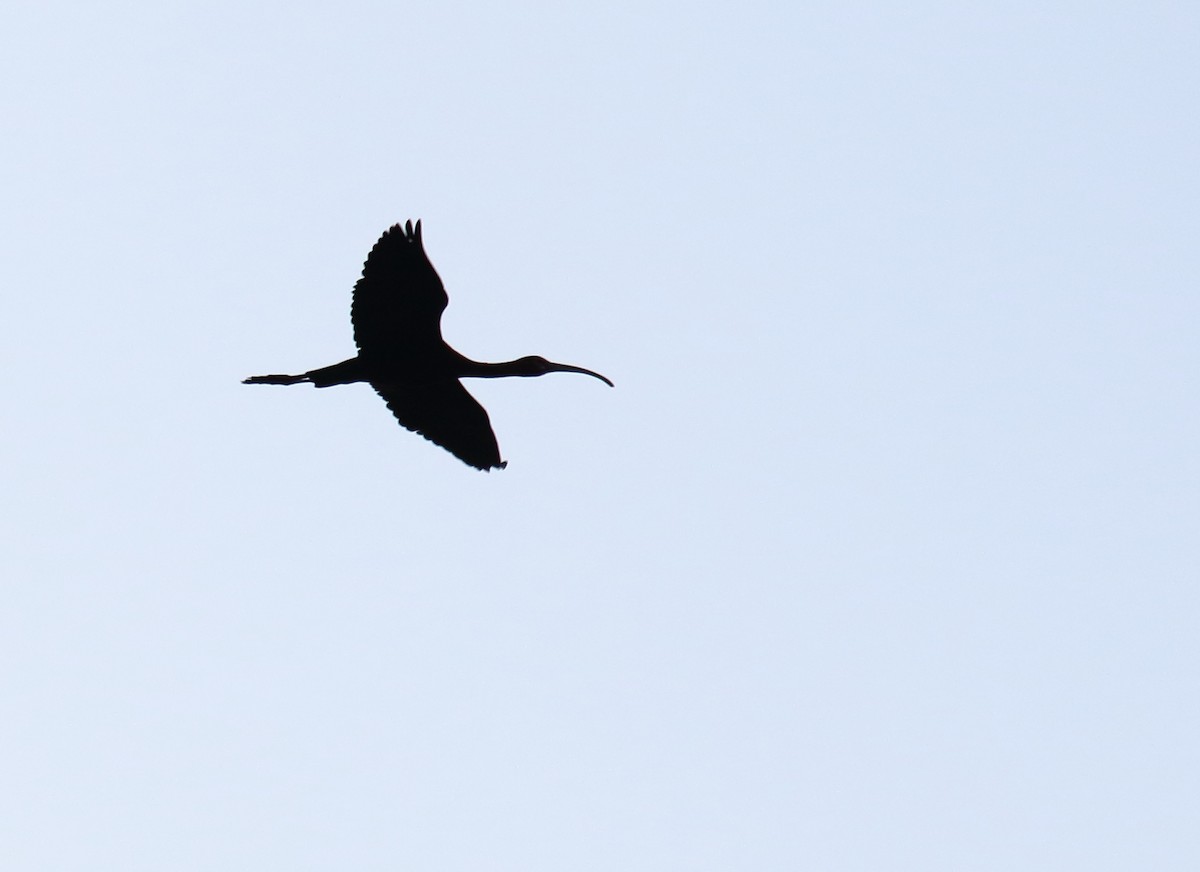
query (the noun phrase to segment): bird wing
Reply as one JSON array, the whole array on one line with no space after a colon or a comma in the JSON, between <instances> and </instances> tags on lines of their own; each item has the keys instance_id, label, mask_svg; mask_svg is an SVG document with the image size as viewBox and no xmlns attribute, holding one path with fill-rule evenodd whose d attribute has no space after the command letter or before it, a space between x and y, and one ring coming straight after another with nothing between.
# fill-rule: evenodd
<instances>
[{"instance_id":1,"label":"bird wing","mask_svg":"<svg viewBox=\"0 0 1200 872\"><path fill-rule=\"evenodd\" d=\"M450 378L435 381L394 383L372 381L372 386L385 401L401 425L442 447L469 465L481 470L506 467L506 463L501 461L497 442L486 411L469 393L457 379Z\"/></svg>"},{"instance_id":2,"label":"bird wing","mask_svg":"<svg viewBox=\"0 0 1200 872\"><path fill-rule=\"evenodd\" d=\"M398 348L418 352L422 349L438 347L441 343L440 318L449 301L441 281L423 249L420 221L403 224L397 224L384 232L365 261L362 274L354 289L351 312L355 341L360 351L370 354L386 355L395 353Z\"/></svg>"}]
</instances>

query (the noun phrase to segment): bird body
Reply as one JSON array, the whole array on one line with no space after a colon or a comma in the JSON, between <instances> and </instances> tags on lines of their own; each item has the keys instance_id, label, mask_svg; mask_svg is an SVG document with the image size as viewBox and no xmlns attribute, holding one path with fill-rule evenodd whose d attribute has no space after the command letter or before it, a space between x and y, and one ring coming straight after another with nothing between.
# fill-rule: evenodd
<instances>
[{"instance_id":1,"label":"bird body","mask_svg":"<svg viewBox=\"0 0 1200 872\"><path fill-rule=\"evenodd\" d=\"M554 371L587 374L613 386L607 378L590 370L530 356L499 363L475 362L453 349L441 337L440 320L449 298L423 247L420 220L387 229L370 253L354 290L351 313L358 356L298 375L268 375L246 378L243 383L286 385L308 383L321 387L368 381L403 426L438 444L472 467L483 470L505 467L486 412L458 380L469 377L540 376Z\"/></svg>"}]
</instances>

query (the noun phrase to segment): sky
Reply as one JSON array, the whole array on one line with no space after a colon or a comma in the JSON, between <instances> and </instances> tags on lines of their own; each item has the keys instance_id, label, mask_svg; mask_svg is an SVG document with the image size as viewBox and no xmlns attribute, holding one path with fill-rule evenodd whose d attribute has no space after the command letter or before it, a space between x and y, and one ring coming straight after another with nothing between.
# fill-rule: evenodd
<instances>
[{"instance_id":1,"label":"sky","mask_svg":"<svg viewBox=\"0 0 1200 872\"><path fill-rule=\"evenodd\" d=\"M1200 527L1198 62L1200 9L1188 3L544 3L15 2L0 12L0 358L6 413L0 432L0 856L22 872L249 870L656 870L1194 870L1200 863ZM244 376L318 368L353 355L348 298L367 252L389 224L416 218L451 299L443 334L463 354L486 361L535 354L600 371L616 385L572 375L467 382L490 414L508 469L484 475L398 426L370 387L245 387Z\"/></svg>"}]
</instances>

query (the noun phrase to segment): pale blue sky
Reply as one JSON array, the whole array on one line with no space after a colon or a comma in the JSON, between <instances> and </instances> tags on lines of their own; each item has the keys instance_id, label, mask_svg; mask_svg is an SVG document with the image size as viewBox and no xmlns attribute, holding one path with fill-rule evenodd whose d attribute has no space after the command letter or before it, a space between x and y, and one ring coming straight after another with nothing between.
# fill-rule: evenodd
<instances>
[{"instance_id":1,"label":"pale blue sky","mask_svg":"<svg viewBox=\"0 0 1200 872\"><path fill-rule=\"evenodd\" d=\"M0 857L21 872L208 870L509 870L513 872L713 870L1195 870L1200 864L1200 654L1197 285L1200 11L1192 4L731 3L14 3L0 13L1 343L5 397L0 633ZM491 361L533 353L602 371L617 388L573 375L467 383L491 413L508 470L482 475L399 427L370 388L245 388L241 377L331 364L352 354L348 294L378 233L404 218L423 218L426 246L451 295L444 332L464 354Z\"/></svg>"}]
</instances>

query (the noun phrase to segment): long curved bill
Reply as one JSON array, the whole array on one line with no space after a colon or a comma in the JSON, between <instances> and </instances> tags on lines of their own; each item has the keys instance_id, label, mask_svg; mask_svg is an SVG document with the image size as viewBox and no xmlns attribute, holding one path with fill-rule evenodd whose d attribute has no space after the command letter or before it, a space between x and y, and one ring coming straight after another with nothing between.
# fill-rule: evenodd
<instances>
[{"instance_id":1,"label":"long curved bill","mask_svg":"<svg viewBox=\"0 0 1200 872\"><path fill-rule=\"evenodd\" d=\"M613 382L601 374L585 368L564 364L549 362L550 371L579 373L594 377L613 387Z\"/></svg>"}]
</instances>

